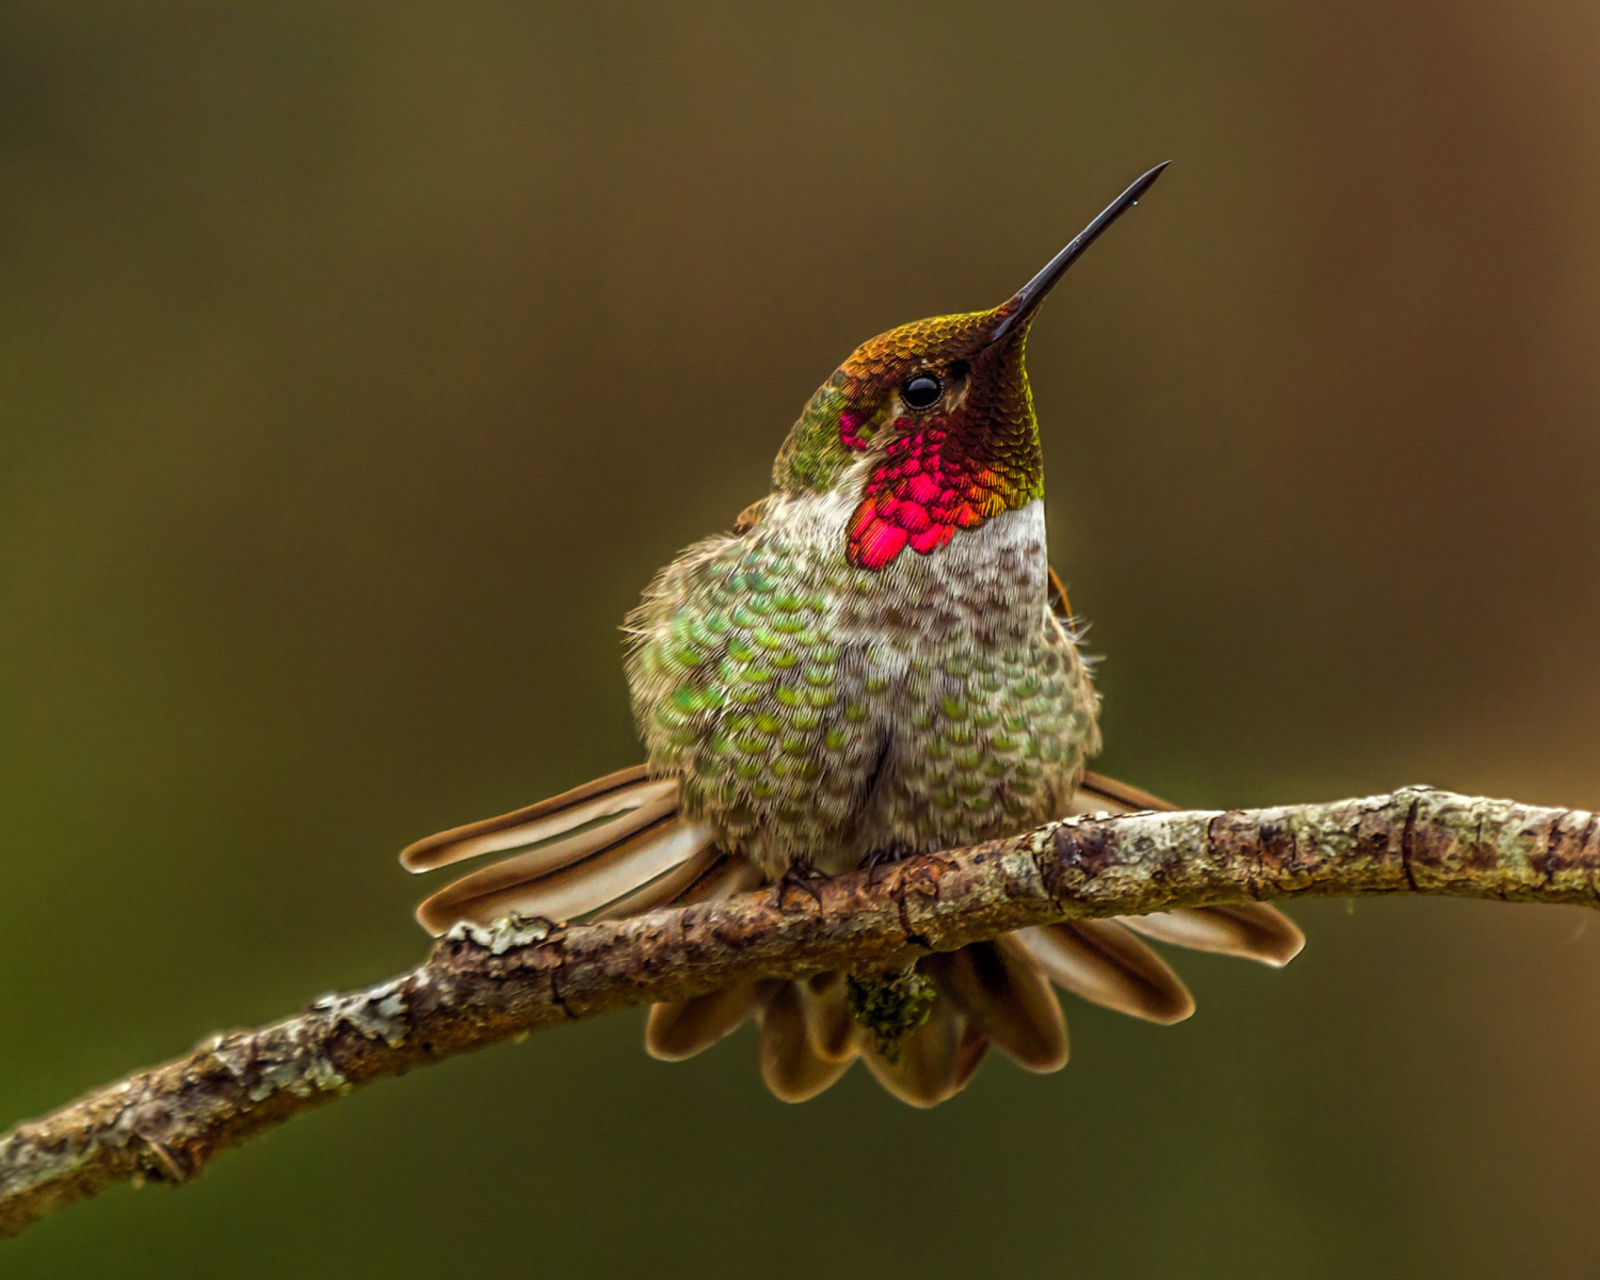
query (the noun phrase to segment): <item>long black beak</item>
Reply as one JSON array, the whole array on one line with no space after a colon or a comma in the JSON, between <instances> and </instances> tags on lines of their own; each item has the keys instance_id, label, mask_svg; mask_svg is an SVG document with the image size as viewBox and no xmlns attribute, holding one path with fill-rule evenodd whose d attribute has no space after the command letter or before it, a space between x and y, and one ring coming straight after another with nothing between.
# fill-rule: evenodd
<instances>
[{"instance_id":1,"label":"long black beak","mask_svg":"<svg viewBox=\"0 0 1600 1280\"><path fill-rule=\"evenodd\" d=\"M1155 166L1137 179L1053 258L1040 272L999 309L1005 313L993 331L989 342L997 342L1028 320L1057 282L1084 251L1115 221L1138 201L1168 166L1170 161Z\"/></svg>"}]
</instances>

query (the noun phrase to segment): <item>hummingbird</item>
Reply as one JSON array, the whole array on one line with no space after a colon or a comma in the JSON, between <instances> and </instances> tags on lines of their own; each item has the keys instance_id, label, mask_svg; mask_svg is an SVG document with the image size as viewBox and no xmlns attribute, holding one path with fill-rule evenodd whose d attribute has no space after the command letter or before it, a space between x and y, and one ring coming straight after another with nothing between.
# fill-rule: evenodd
<instances>
[{"instance_id":1,"label":"hummingbird","mask_svg":"<svg viewBox=\"0 0 1600 1280\"><path fill-rule=\"evenodd\" d=\"M431 933L519 914L570 922L614 918L775 886L779 900L811 880L1017 833L1069 814L1172 808L1148 793L1085 770L1101 745L1098 697L1066 593L1047 556L1040 433L1024 361L1026 339L1046 297L1085 250L1153 185L1165 163L1139 177L1018 291L996 308L906 323L859 346L809 400L777 453L770 494L741 512L731 531L696 542L659 572L628 619L627 685L648 760L520 810L442 832L407 847L401 863L419 873L485 855L508 855L432 894L416 912ZM1032 1072L1056 1071L1068 1061L1067 1027L1056 989L1157 1024L1181 1021L1195 1009L1189 990L1147 940L1283 965L1304 945L1300 929L1271 905L1250 904L1044 925L924 958L900 974L823 973L791 981L765 980L650 1008L646 1051L666 1061L691 1058L754 1018L763 1080L778 1099L799 1102L821 1094L859 1058L889 1093L919 1108L942 1103L967 1087L992 1045Z\"/></svg>"}]
</instances>

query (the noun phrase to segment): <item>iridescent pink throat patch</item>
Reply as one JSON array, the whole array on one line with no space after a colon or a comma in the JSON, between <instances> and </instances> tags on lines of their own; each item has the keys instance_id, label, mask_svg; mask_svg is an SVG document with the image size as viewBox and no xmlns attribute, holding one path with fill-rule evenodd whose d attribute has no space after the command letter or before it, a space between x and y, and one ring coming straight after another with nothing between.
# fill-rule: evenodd
<instances>
[{"instance_id":1,"label":"iridescent pink throat patch","mask_svg":"<svg viewBox=\"0 0 1600 1280\"><path fill-rule=\"evenodd\" d=\"M848 560L857 567L878 571L893 561L908 544L918 554L927 554L949 542L957 528L972 529L1009 508L1008 497L1018 486L963 448L964 442L941 427L929 426L918 432L899 437L886 448L884 459L872 474L849 529Z\"/></svg>"}]
</instances>

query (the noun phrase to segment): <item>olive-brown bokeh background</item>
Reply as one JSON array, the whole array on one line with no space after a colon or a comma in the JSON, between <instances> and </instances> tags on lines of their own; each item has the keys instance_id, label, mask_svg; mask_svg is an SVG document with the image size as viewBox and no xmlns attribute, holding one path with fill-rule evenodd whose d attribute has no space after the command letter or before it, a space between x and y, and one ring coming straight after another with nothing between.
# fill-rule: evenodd
<instances>
[{"instance_id":1,"label":"olive-brown bokeh background","mask_svg":"<svg viewBox=\"0 0 1600 1280\"><path fill-rule=\"evenodd\" d=\"M1048 461L1053 549L1104 660L1106 768L1199 807L1328 798L1420 781L1540 802L1600 806L1600 378L1594 356L1600 313L1600 10L1582 0L727 6L42 4L0 10L0 940L0 1122L33 1113L226 1026L260 1021L411 964L424 950L394 851L418 834L525 802L635 759L615 628L653 568L763 492L769 458L807 395L857 342L899 321L998 302L1145 165L1173 158L1163 183L1076 268L1037 328L1029 355ZM383 1084L227 1157L186 1191L117 1191L6 1246L7 1276L405 1274L865 1275L1575 1276L1600 1265L1587 1199L1600 1171L1600 930L1580 911L1399 899L1297 907L1312 944L1283 974L1202 958L1184 963L1202 1006L1189 1024L1158 1030L1075 1005L1075 1063L1044 1079L993 1061L960 1100L927 1115L894 1104L858 1072L818 1102L788 1109L761 1092L748 1033L687 1066L645 1060L636 1015L585 1025Z\"/></svg>"}]
</instances>

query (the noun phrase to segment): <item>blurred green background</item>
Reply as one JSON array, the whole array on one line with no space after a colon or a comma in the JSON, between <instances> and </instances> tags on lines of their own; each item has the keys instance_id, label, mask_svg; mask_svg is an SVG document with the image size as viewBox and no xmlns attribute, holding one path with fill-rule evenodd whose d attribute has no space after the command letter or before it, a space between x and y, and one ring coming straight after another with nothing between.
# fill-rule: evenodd
<instances>
[{"instance_id":1,"label":"blurred green background","mask_svg":"<svg viewBox=\"0 0 1600 1280\"><path fill-rule=\"evenodd\" d=\"M636 761L616 626L653 569L764 491L771 455L808 394L858 341L906 319L998 302L1146 165L1175 160L1161 186L1076 269L1036 330L1029 357L1045 435L1054 553L1101 653L1108 769L1198 807L1331 798L1421 781L1537 802L1600 806L1600 376L1594 354L1600 317L1600 10L1586 0L723 5L11 3L0 9L0 979L0 1123L34 1113L222 1028L286 1014L323 990L375 980L421 957L401 844ZM1041 1079L995 1060L961 1099L927 1115L901 1108L858 1072L816 1103L789 1109L761 1091L749 1034L677 1068L642 1057L639 1014L581 1026L382 1084L230 1155L184 1192L118 1190L5 1246L6 1276L527 1274L802 1277L986 1272L1250 1277L1592 1275L1600 1250L1582 1196L1599 1174L1600 930L1580 911L1402 900L1296 907L1312 945L1286 973L1188 959L1200 1015L1166 1030L1073 1006L1074 1065Z\"/></svg>"}]
</instances>

